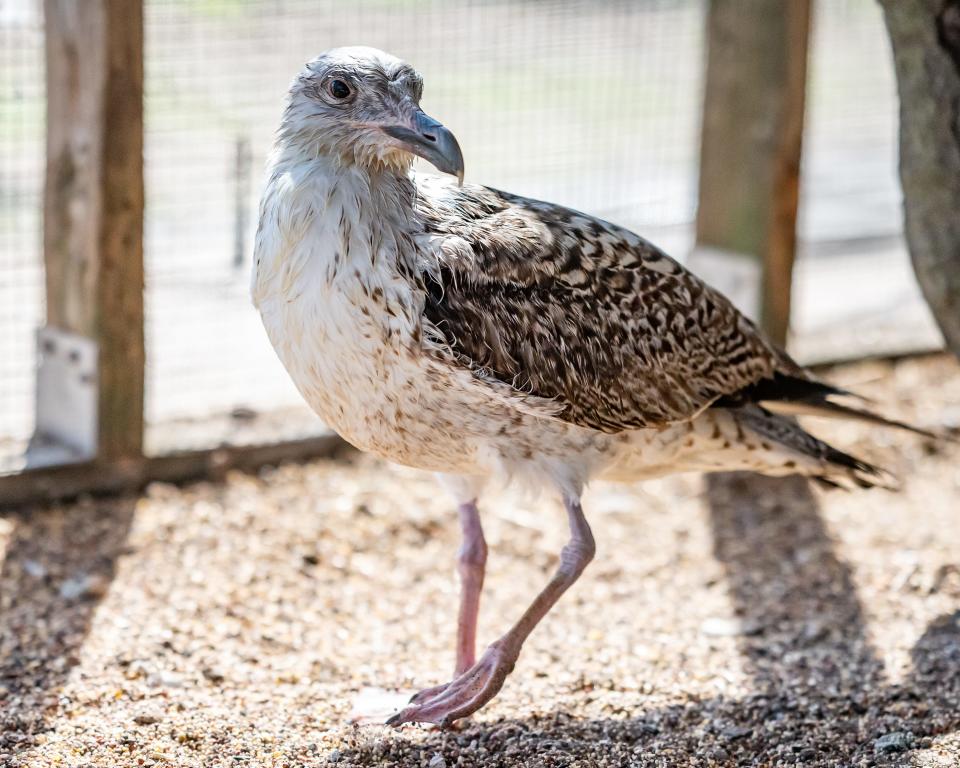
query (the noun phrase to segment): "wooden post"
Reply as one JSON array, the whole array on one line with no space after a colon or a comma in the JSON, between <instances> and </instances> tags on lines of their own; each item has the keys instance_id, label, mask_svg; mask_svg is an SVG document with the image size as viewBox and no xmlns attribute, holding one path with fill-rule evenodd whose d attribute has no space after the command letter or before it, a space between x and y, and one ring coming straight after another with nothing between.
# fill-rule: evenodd
<instances>
[{"instance_id":1,"label":"wooden post","mask_svg":"<svg viewBox=\"0 0 960 768\"><path fill-rule=\"evenodd\" d=\"M732 261L760 284L752 289L753 296L739 297L775 341L785 343L789 322L791 279L794 256L811 0L712 0L709 13L707 66L701 148L699 202L696 226L698 249L691 261L710 280L719 272L718 287L732 289L722 273L730 273Z\"/></svg>"},{"instance_id":2,"label":"wooden post","mask_svg":"<svg viewBox=\"0 0 960 768\"><path fill-rule=\"evenodd\" d=\"M58 405L43 396L45 385L47 357L56 358L60 348L76 343L71 359L78 359L84 343L94 350L95 370L78 378L81 384L94 387L92 419L96 455L105 460L142 457L144 387L143 270L143 0L45 0L47 109L47 160L44 208L44 251L46 271L47 327L42 333L42 357L38 403L38 432L80 447L89 445L88 435L69 434L76 424L63 424L56 412ZM71 407L68 420L77 416Z\"/></svg>"},{"instance_id":3,"label":"wooden post","mask_svg":"<svg viewBox=\"0 0 960 768\"><path fill-rule=\"evenodd\" d=\"M918 281L949 348L960 357L960 0L881 0L892 44L900 98L900 176L904 193L905 234Z\"/></svg>"}]
</instances>

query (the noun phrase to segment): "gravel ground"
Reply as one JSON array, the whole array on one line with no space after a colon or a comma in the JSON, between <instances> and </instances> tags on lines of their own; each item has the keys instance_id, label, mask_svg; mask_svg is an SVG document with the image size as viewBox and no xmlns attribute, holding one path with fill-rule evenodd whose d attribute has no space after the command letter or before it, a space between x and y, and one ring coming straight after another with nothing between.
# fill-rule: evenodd
<instances>
[{"instance_id":1,"label":"gravel ground","mask_svg":"<svg viewBox=\"0 0 960 768\"><path fill-rule=\"evenodd\" d=\"M229 476L223 485L150 486L141 498L96 500L0 515L0 766L423 766L711 766L716 765L957 766L960 762L960 447L856 425L817 422L820 432L898 472L905 482L901 492L826 492L794 479L776 481L745 475L673 478L631 487L597 484L584 499L598 540L598 558L531 639L499 698L456 731L409 727L396 731L353 721L382 690L406 692L447 679L452 663L457 525L450 503L427 476L358 456ZM497 494L483 505L491 554L481 619L483 642L502 632L549 576L565 537L563 514L554 502ZM944 356L837 368L830 376L886 403L888 412L926 424L960 424L960 366Z\"/></svg>"}]
</instances>

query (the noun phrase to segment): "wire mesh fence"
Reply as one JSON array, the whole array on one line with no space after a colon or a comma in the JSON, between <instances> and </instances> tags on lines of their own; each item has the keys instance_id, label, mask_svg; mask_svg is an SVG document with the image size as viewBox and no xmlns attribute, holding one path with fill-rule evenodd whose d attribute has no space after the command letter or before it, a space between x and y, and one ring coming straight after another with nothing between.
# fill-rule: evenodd
<instances>
[{"instance_id":1,"label":"wire mesh fence","mask_svg":"<svg viewBox=\"0 0 960 768\"><path fill-rule=\"evenodd\" d=\"M816 244L899 238L901 230L900 213L901 196L897 176L897 151L898 103L890 50L879 3L854 0L828 0L819 2L814 18L808 86L799 234L803 240Z\"/></svg>"},{"instance_id":2,"label":"wire mesh fence","mask_svg":"<svg viewBox=\"0 0 960 768\"><path fill-rule=\"evenodd\" d=\"M897 172L898 99L889 43L879 3L860 0L819 0L815 5L811 43L798 227L799 247L794 279L791 351L802 360L843 359L853 350L859 355L900 353L940 346L941 337L917 286L902 236L901 192Z\"/></svg>"},{"instance_id":3,"label":"wire mesh fence","mask_svg":"<svg viewBox=\"0 0 960 768\"><path fill-rule=\"evenodd\" d=\"M41 260L41 209L44 169L44 59L41 0L0 0L0 472L15 467L33 430L34 408L35 332L43 313L43 276Z\"/></svg>"},{"instance_id":4,"label":"wire mesh fence","mask_svg":"<svg viewBox=\"0 0 960 768\"><path fill-rule=\"evenodd\" d=\"M692 246L702 94L706 0L361 0L348 4L322 0L146 0L146 175L147 445L151 452L238 439L281 439L323 429L312 417L290 414L301 402L270 348L246 294L261 174L288 83L304 62L328 47L356 43L381 47L412 62L425 76L424 108L453 129L465 151L468 180L565 203L636 229L682 259ZM815 7L800 224L800 292L811 295L802 265L814 257L870 247L887 255L898 290L913 290L900 236L899 191L895 171L896 96L889 51L879 7L871 0L820 0ZM25 440L32 426L33 332L42 315L39 220L43 138L42 22L38 0L0 0L0 441ZM816 300L799 302L798 317L804 324L824 315ZM250 420L251 413L279 413L290 417Z\"/></svg>"}]
</instances>

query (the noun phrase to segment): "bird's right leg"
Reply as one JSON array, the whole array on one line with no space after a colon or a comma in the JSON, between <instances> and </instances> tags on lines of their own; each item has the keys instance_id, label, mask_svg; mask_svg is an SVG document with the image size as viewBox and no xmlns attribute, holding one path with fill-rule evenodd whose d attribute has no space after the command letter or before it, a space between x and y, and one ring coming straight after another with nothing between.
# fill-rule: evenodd
<instances>
[{"instance_id":1,"label":"bird's right leg","mask_svg":"<svg viewBox=\"0 0 960 768\"><path fill-rule=\"evenodd\" d=\"M475 665L477 619L485 572L487 548L476 500L459 504L458 509L462 534L462 542L458 554L458 568L460 579L460 603L458 615L454 680ZM446 683L419 692L414 698L433 697L445 690L450 683Z\"/></svg>"},{"instance_id":2,"label":"bird's right leg","mask_svg":"<svg viewBox=\"0 0 960 768\"><path fill-rule=\"evenodd\" d=\"M455 671L455 678L475 664L475 652L478 610L485 574L487 548L477 504L478 497L485 483L483 478L438 473L435 478L444 486L457 502L461 533L461 541L457 564L460 581L460 602L458 614Z\"/></svg>"},{"instance_id":3,"label":"bird's right leg","mask_svg":"<svg viewBox=\"0 0 960 768\"><path fill-rule=\"evenodd\" d=\"M458 676L474 665L475 659L476 634L479 605L485 574L487 547L477 506L476 499L460 505L458 509L462 533L462 542L458 555L458 567L461 589L458 619L455 676Z\"/></svg>"}]
</instances>

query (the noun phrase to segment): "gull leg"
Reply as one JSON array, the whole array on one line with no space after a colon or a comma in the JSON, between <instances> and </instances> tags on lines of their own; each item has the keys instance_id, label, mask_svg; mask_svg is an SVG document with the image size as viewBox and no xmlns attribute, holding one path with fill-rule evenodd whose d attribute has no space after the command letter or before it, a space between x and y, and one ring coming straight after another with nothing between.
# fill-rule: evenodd
<instances>
[{"instance_id":1,"label":"gull leg","mask_svg":"<svg viewBox=\"0 0 960 768\"><path fill-rule=\"evenodd\" d=\"M456 659L454 677L458 677L474 665L478 609L484 580L487 549L476 500L459 504L458 509L462 533L462 542L458 555L458 568L461 585L457 632ZM448 687L449 682L419 692L412 698L413 702L436 696Z\"/></svg>"},{"instance_id":2,"label":"gull leg","mask_svg":"<svg viewBox=\"0 0 960 768\"><path fill-rule=\"evenodd\" d=\"M458 510L462 530L463 540L458 555L458 569L461 582L460 605L458 619L455 676L459 676L474 665L478 610L484 580L487 548L477 507L475 500L461 505Z\"/></svg>"},{"instance_id":3,"label":"gull leg","mask_svg":"<svg viewBox=\"0 0 960 768\"><path fill-rule=\"evenodd\" d=\"M429 689L414 697L410 706L388 719L387 725L399 725L406 722L431 722L443 727L478 710L498 693L506 678L513 669L524 642L534 628L564 593L578 578L595 553L595 543L578 499L565 499L565 505L567 510L571 537L561 552L560 564L552 579L519 620L506 634L489 646L478 661L447 685Z\"/></svg>"}]
</instances>

